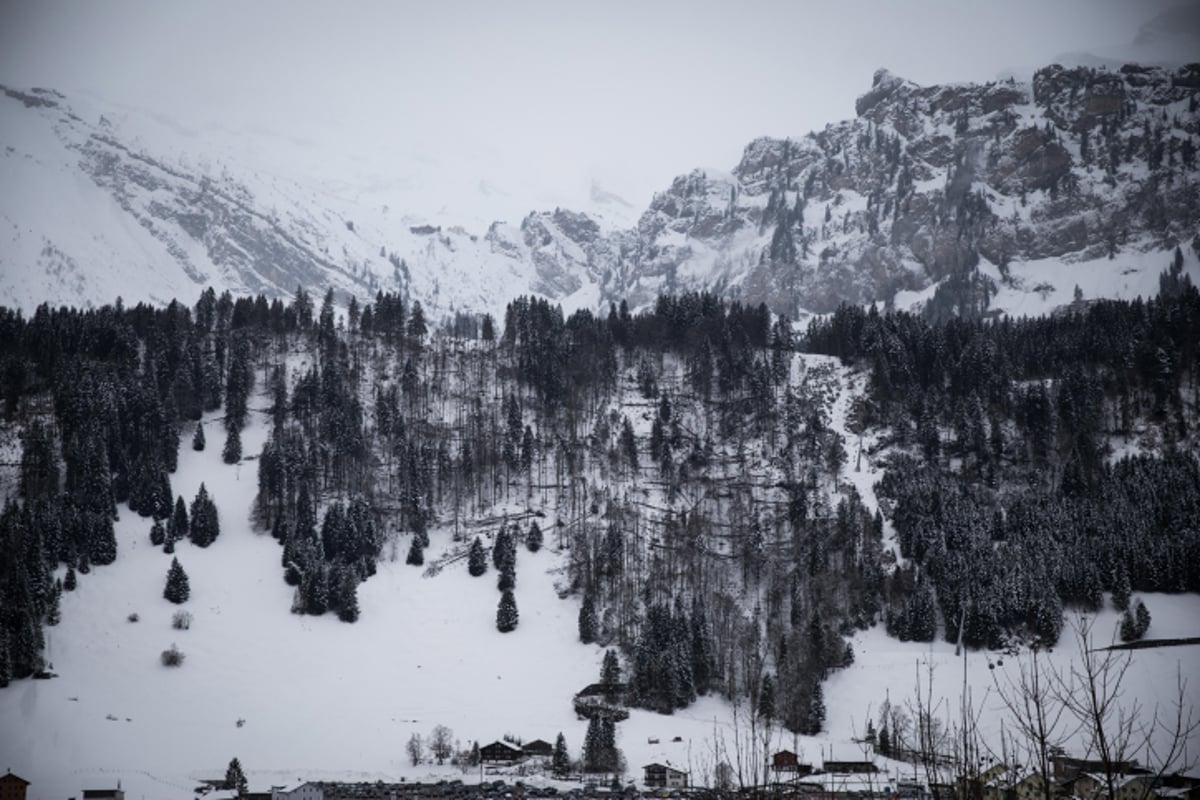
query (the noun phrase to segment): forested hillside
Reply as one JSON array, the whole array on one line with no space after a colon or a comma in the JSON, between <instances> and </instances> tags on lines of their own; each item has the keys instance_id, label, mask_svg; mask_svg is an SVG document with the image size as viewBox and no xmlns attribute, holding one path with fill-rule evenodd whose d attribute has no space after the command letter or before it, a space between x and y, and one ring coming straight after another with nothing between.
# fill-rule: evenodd
<instances>
[{"instance_id":1,"label":"forested hillside","mask_svg":"<svg viewBox=\"0 0 1200 800\"><path fill-rule=\"evenodd\" d=\"M223 461L257 470L255 525L279 542L278 579L296 588L290 612L359 619L357 592L383 558L404 559L417 574L460 568L497 585L496 626L503 632L521 624L512 592L521 551L549 547L569 553L564 600L580 602L578 637L622 652L631 703L669 713L710 692L748 700L756 713L808 734L824 725L823 678L854 660L847 635L880 622L901 639L955 638L961 619L969 646L997 646L1010 639L1057 641L1065 606L1097 607L1105 590L1126 605L1138 591L1200 591L1200 473L1196 460L1200 298L1175 263L1164 270L1163 291L1154 301L1080 303L1058 316L1034 320L946 321L845 306L800 334L766 310L699 294L660 297L648 312L564 313L544 300L524 297L509 302L503 321L464 314L433 327L417 303L384 293L342 309L298 290L292 302L205 292L193 308L182 304L0 313L6 432L21 438L0 523L0 685L44 672L43 626L57 624L60 596L118 557L113 516L139 513L149 542L170 552L185 537L201 548L220 538L220 496L179 496L170 486L180 447L206 447L201 414L223 408ZM256 386L268 389L271 430L262 452L242 452L240 436ZM451 525L457 545L444 557L426 559L427 531ZM852 397L836 358L867 374L866 393ZM865 459L887 467L877 487L851 479Z\"/></svg>"}]
</instances>

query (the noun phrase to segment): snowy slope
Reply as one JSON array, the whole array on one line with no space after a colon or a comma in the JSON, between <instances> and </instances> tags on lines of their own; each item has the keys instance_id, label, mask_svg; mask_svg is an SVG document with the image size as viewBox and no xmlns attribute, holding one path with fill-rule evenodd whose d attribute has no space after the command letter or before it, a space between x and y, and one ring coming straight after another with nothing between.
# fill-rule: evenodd
<instances>
[{"instance_id":1,"label":"snowy slope","mask_svg":"<svg viewBox=\"0 0 1200 800\"><path fill-rule=\"evenodd\" d=\"M198 454L184 443L172 488L189 499L203 481L220 506L222 536L207 550L181 541L175 553L190 576L192 596L183 607L195 616L190 631L172 630L169 620L177 608L161 597L170 557L148 543L149 522L124 508L117 526L119 558L80 577L79 589L63 596L63 623L47 630L47 657L58 677L48 681L23 680L0 692L0 761L33 782L31 798L59 798L120 781L131 797L188 798L199 779L219 776L235 754L247 769L254 789L306 779L361 780L444 777L478 780L478 772L408 763L403 746L414 732L426 737L435 725L448 725L460 741L487 743L505 734L550 740L561 730L577 757L587 725L572 712L571 695L597 678L602 651L577 642L578 597L559 598L565 563L552 534L539 554L518 551L516 596L521 625L508 636L495 631L495 572L474 580L460 559L433 576L403 564L403 542L385 545L385 553L398 553L358 590L362 616L356 624L288 613L293 593L279 578L280 545L248 524L257 475L254 457L266 439L268 419L254 411L242 439L247 459L234 467L221 463L220 417L207 415L208 449ZM828 729L822 737L796 737L776 728L767 749L788 747L811 761L862 757L856 738L885 699L901 705L914 696L916 675L932 663L940 714L954 715L965 666L975 702L985 713L984 734L994 736L1000 712L991 687L996 664L1008 671L1019 662L1012 654L972 653L965 661L954 657L952 645L899 643L876 628L854 636L855 665L832 676L826 687ZM617 729L631 779L640 780L642 764L666 761L692 771L697 782L709 783L717 760L732 759L738 737L745 738L745 711L709 696L670 717L638 710ZM827 405L831 427L843 437L849 457L843 475L873 508L876 469L867 456L856 470L855 439L847 428L847 412L865 377L824 357L798 356L794 376L817 375L831 382ZM1129 677L1129 700L1164 701L1178 668L1189 681L1188 703L1200 707L1200 662L1195 647L1134 652ZM1200 597L1149 596L1153 637L1195 636ZM433 529L427 564L461 548L447 528ZM172 670L159 665L159 653L174 643L188 656L183 667ZM1104 641L1118 618L1105 610L1095 625ZM1051 660L1062 668L1072 655L1065 638ZM269 402L261 395L249 407L263 409Z\"/></svg>"}]
</instances>

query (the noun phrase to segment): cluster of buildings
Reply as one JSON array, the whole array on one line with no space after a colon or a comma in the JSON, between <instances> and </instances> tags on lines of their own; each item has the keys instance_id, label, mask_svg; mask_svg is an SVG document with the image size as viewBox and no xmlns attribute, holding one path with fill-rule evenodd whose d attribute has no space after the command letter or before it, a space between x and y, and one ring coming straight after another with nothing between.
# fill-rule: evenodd
<instances>
[{"instance_id":1,"label":"cluster of buildings","mask_svg":"<svg viewBox=\"0 0 1200 800\"><path fill-rule=\"evenodd\" d=\"M1162 776L1131 761L1110 764L1060 755L1053 758L1049 777L1031 769L1003 764L993 765L976 776L944 784L902 780L882 772L873 761L825 761L820 770L800 761L798 754L785 750L773 754L767 764L774 781L766 786L743 790L694 789L687 770L656 762L643 766L643 792L630 786L607 788L591 784L560 792L555 786L528 786L519 781L510 786L501 781L466 784L458 780L433 783L304 782L292 787L274 787L269 791L244 794L241 800L527 800L533 798L584 800L591 798L635 798L650 795L719 800L736 796L785 800L1042 800L1047 797L1057 800L1200 800L1200 776L1178 774ZM479 748L481 764L507 765L552 757L553 745L540 739L521 745L501 740ZM0 800L26 800L29 782L10 772L0 777ZM119 785L116 789L85 789L80 800L125 800Z\"/></svg>"},{"instance_id":2,"label":"cluster of buildings","mask_svg":"<svg viewBox=\"0 0 1200 800\"><path fill-rule=\"evenodd\" d=\"M26 800L30 782L14 774L9 769L0 779L0 800ZM82 800L125 800L125 795L118 782L117 788L111 789L88 789L82 791Z\"/></svg>"}]
</instances>

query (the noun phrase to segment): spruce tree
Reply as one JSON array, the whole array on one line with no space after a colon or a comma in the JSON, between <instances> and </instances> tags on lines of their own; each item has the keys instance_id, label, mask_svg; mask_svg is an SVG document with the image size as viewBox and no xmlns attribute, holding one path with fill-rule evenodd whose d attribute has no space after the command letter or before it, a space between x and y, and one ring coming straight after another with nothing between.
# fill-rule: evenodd
<instances>
[{"instance_id":1,"label":"spruce tree","mask_svg":"<svg viewBox=\"0 0 1200 800\"><path fill-rule=\"evenodd\" d=\"M556 739L552 759L552 768L555 775L560 777L570 773L570 758L563 732L559 732Z\"/></svg>"},{"instance_id":2,"label":"spruce tree","mask_svg":"<svg viewBox=\"0 0 1200 800\"><path fill-rule=\"evenodd\" d=\"M192 447L194 451L203 451L205 448L205 436L203 426L203 422L198 422L192 441Z\"/></svg>"},{"instance_id":3,"label":"spruce tree","mask_svg":"<svg viewBox=\"0 0 1200 800\"><path fill-rule=\"evenodd\" d=\"M174 604L181 604L187 601L190 595L190 588L187 576L177 559L173 558L168 573L163 597Z\"/></svg>"},{"instance_id":4,"label":"spruce tree","mask_svg":"<svg viewBox=\"0 0 1200 800\"><path fill-rule=\"evenodd\" d=\"M48 608L46 612L45 623L49 626L57 626L61 621L61 594L62 590L59 586L55 586L50 595Z\"/></svg>"},{"instance_id":5,"label":"spruce tree","mask_svg":"<svg viewBox=\"0 0 1200 800\"><path fill-rule=\"evenodd\" d=\"M227 434L224 447L222 453L222 458L225 464L235 464L242 458L242 448L239 428L233 427Z\"/></svg>"},{"instance_id":6,"label":"spruce tree","mask_svg":"<svg viewBox=\"0 0 1200 800\"><path fill-rule=\"evenodd\" d=\"M517 627L519 617L515 599L511 591L505 591L502 595L498 605L497 614L497 628L500 632L505 633L510 632Z\"/></svg>"},{"instance_id":7,"label":"spruce tree","mask_svg":"<svg viewBox=\"0 0 1200 800\"><path fill-rule=\"evenodd\" d=\"M531 522L525 541L527 549L534 554L539 551L543 545L543 534L536 520Z\"/></svg>"},{"instance_id":8,"label":"spruce tree","mask_svg":"<svg viewBox=\"0 0 1200 800\"><path fill-rule=\"evenodd\" d=\"M515 542L511 529L506 525L502 525L496 537L492 552L492 558L495 568L502 571L507 567L511 568L515 563Z\"/></svg>"},{"instance_id":9,"label":"spruce tree","mask_svg":"<svg viewBox=\"0 0 1200 800\"><path fill-rule=\"evenodd\" d=\"M1134 613L1136 625L1137 638L1141 638L1145 634L1149 627L1151 622L1151 616L1144 602L1139 599L1135 605Z\"/></svg>"},{"instance_id":10,"label":"spruce tree","mask_svg":"<svg viewBox=\"0 0 1200 800\"><path fill-rule=\"evenodd\" d=\"M1111 600L1114 610L1123 612L1129 608L1131 593L1131 588L1128 573L1123 564L1119 564L1116 569Z\"/></svg>"},{"instance_id":11,"label":"spruce tree","mask_svg":"<svg viewBox=\"0 0 1200 800\"><path fill-rule=\"evenodd\" d=\"M409 550L406 559L406 564L414 566L422 566L424 562L423 548L420 545L418 538L414 536L411 542Z\"/></svg>"},{"instance_id":12,"label":"spruce tree","mask_svg":"<svg viewBox=\"0 0 1200 800\"><path fill-rule=\"evenodd\" d=\"M621 680L621 671L618 657L616 651L612 649L607 649L603 658L600 677L600 682L606 684L618 684Z\"/></svg>"},{"instance_id":13,"label":"spruce tree","mask_svg":"<svg viewBox=\"0 0 1200 800\"><path fill-rule=\"evenodd\" d=\"M189 522L188 513L184 499L181 495L177 497L172 515L168 524L170 533L174 539L179 540L188 536Z\"/></svg>"},{"instance_id":14,"label":"spruce tree","mask_svg":"<svg viewBox=\"0 0 1200 800\"><path fill-rule=\"evenodd\" d=\"M511 592L515 587L515 571L511 567L506 565L500 572L497 586L499 591L504 592Z\"/></svg>"},{"instance_id":15,"label":"spruce tree","mask_svg":"<svg viewBox=\"0 0 1200 800\"><path fill-rule=\"evenodd\" d=\"M161 547L165 542L167 534L162 522L156 519L152 525L150 533L150 540L152 545L156 547Z\"/></svg>"},{"instance_id":16,"label":"spruce tree","mask_svg":"<svg viewBox=\"0 0 1200 800\"><path fill-rule=\"evenodd\" d=\"M234 757L231 761L228 767L225 775L224 788L228 790L236 790L238 797L247 794L248 784L245 775L238 758Z\"/></svg>"},{"instance_id":17,"label":"spruce tree","mask_svg":"<svg viewBox=\"0 0 1200 800\"><path fill-rule=\"evenodd\" d=\"M353 623L357 621L360 613L357 597L357 583L352 570L347 570L341 581L338 608L338 617L342 622Z\"/></svg>"},{"instance_id":18,"label":"spruce tree","mask_svg":"<svg viewBox=\"0 0 1200 800\"><path fill-rule=\"evenodd\" d=\"M188 536L197 547L206 547L213 543L219 534L219 522L215 503L208 494L205 484L202 483L191 505Z\"/></svg>"},{"instance_id":19,"label":"spruce tree","mask_svg":"<svg viewBox=\"0 0 1200 800\"><path fill-rule=\"evenodd\" d=\"M91 525L88 551L87 554L89 563L100 565L111 564L116 559L117 547L112 517L105 513L91 514Z\"/></svg>"},{"instance_id":20,"label":"spruce tree","mask_svg":"<svg viewBox=\"0 0 1200 800\"><path fill-rule=\"evenodd\" d=\"M75 570L73 566L68 566L68 568L64 578L63 585L64 590L69 591L75 591L77 584L77 578Z\"/></svg>"},{"instance_id":21,"label":"spruce tree","mask_svg":"<svg viewBox=\"0 0 1200 800\"><path fill-rule=\"evenodd\" d=\"M468 571L471 576L476 577L482 576L487 570L487 557L480 539L477 535L473 541L469 549L468 562Z\"/></svg>"},{"instance_id":22,"label":"spruce tree","mask_svg":"<svg viewBox=\"0 0 1200 800\"><path fill-rule=\"evenodd\" d=\"M585 644L589 644L595 641L598 626L594 603L590 594L585 594L579 614L578 627L580 641Z\"/></svg>"},{"instance_id":23,"label":"spruce tree","mask_svg":"<svg viewBox=\"0 0 1200 800\"><path fill-rule=\"evenodd\" d=\"M758 703L758 715L769 722L775 718L775 700L774 683L770 674L766 674L763 679L760 689Z\"/></svg>"},{"instance_id":24,"label":"spruce tree","mask_svg":"<svg viewBox=\"0 0 1200 800\"><path fill-rule=\"evenodd\" d=\"M826 711L823 694L822 684L818 681L814 683L810 699L807 729L800 732L814 736L819 734L824 726Z\"/></svg>"}]
</instances>

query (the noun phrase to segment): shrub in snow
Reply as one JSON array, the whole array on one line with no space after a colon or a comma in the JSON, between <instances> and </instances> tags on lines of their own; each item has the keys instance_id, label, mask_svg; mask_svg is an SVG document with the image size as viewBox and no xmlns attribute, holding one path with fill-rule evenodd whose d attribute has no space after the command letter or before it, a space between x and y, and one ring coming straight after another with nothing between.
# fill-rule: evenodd
<instances>
[{"instance_id":1,"label":"shrub in snow","mask_svg":"<svg viewBox=\"0 0 1200 800\"><path fill-rule=\"evenodd\" d=\"M135 623L139 621L140 618L137 612L128 614L127 621L131 623Z\"/></svg>"},{"instance_id":2,"label":"shrub in snow","mask_svg":"<svg viewBox=\"0 0 1200 800\"><path fill-rule=\"evenodd\" d=\"M181 610L174 613L172 620L172 628L179 630L189 630L193 618L191 613L186 611Z\"/></svg>"},{"instance_id":3,"label":"shrub in snow","mask_svg":"<svg viewBox=\"0 0 1200 800\"><path fill-rule=\"evenodd\" d=\"M160 658L163 666L172 667L179 667L184 661L186 656L183 652L179 650L174 643L169 649L162 651Z\"/></svg>"}]
</instances>

